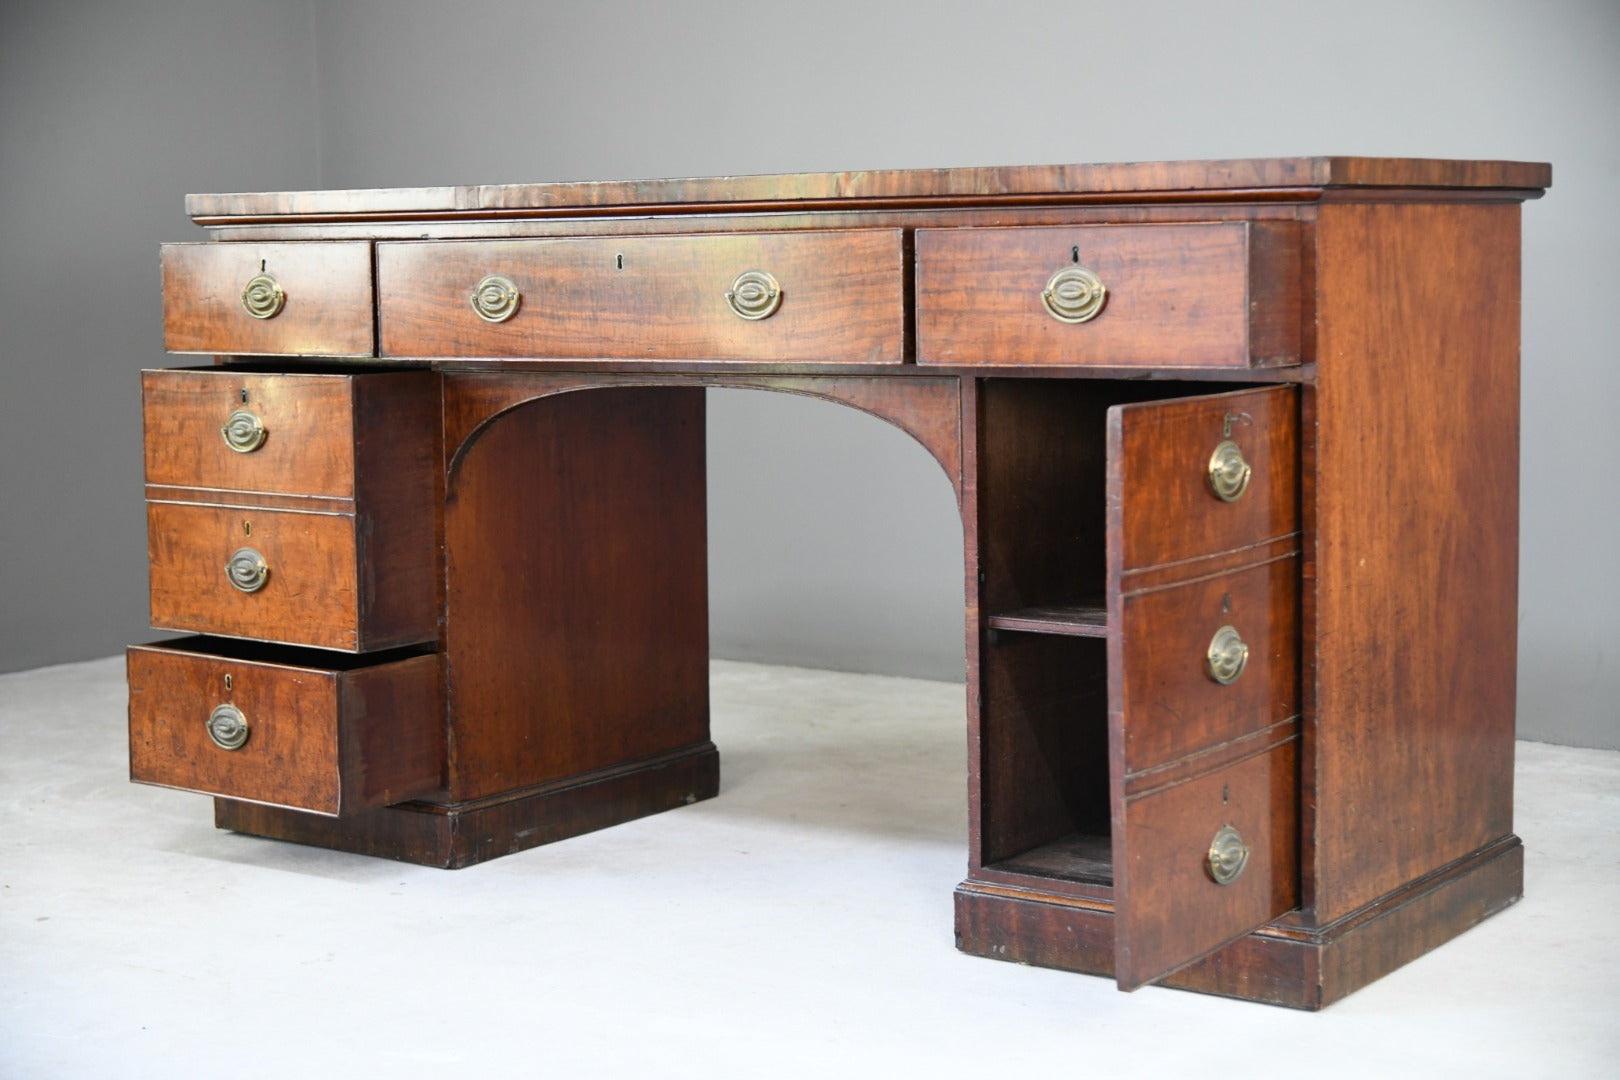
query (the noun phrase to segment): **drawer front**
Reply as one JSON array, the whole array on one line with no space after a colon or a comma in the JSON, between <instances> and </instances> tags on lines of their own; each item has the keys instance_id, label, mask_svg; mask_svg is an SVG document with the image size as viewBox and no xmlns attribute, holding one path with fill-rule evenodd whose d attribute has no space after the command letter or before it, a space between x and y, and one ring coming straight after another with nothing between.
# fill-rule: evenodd
<instances>
[{"instance_id":1,"label":"drawer front","mask_svg":"<svg viewBox=\"0 0 1620 1080\"><path fill-rule=\"evenodd\" d=\"M1208 579L1122 597L1119 641L1121 651L1118 711L1128 719L1120 731L1124 768L1128 774L1152 769L1277 724L1299 714L1298 609L1299 558L1291 554L1273 561Z\"/></svg>"},{"instance_id":2,"label":"drawer front","mask_svg":"<svg viewBox=\"0 0 1620 1080\"><path fill-rule=\"evenodd\" d=\"M157 629L187 631L354 652L369 651L433 640L438 636L437 550L431 514L409 513L401 517L272 510L251 507L148 501L151 626Z\"/></svg>"},{"instance_id":3,"label":"drawer front","mask_svg":"<svg viewBox=\"0 0 1620 1080\"><path fill-rule=\"evenodd\" d=\"M253 355L374 356L373 292L369 241L346 242L169 244L162 247L165 343L170 352Z\"/></svg>"},{"instance_id":4,"label":"drawer front","mask_svg":"<svg viewBox=\"0 0 1620 1080\"><path fill-rule=\"evenodd\" d=\"M898 229L793 233L485 241L402 242L377 245L382 354L393 357L462 357L791 362L901 362L905 354L902 238Z\"/></svg>"},{"instance_id":5,"label":"drawer front","mask_svg":"<svg viewBox=\"0 0 1620 1080\"><path fill-rule=\"evenodd\" d=\"M1302 293L1300 232L1296 223L1222 223L920 230L916 236L917 363L974 366L1070 366L1228 368L1284 366L1300 363Z\"/></svg>"},{"instance_id":6,"label":"drawer front","mask_svg":"<svg viewBox=\"0 0 1620 1080\"><path fill-rule=\"evenodd\" d=\"M349 498L355 494L354 378L340 375L265 374L216 368L198 371L168 370L147 371L142 373L146 479L147 484Z\"/></svg>"},{"instance_id":7,"label":"drawer front","mask_svg":"<svg viewBox=\"0 0 1620 1080\"><path fill-rule=\"evenodd\" d=\"M218 653L205 643L134 647L128 650L130 770L132 780L335 816L422 796L440 789L444 748L438 656L428 655L346 670ZM261 658L275 651L259 648Z\"/></svg>"},{"instance_id":8,"label":"drawer front","mask_svg":"<svg viewBox=\"0 0 1620 1080\"><path fill-rule=\"evenodd\" d=\"M1294 387L1280 387L1113 407L1108 415L1108 464L1111 489L1119 493L1119 567L1125 572L1247 547L1298 531L1298 397Z\"/></svg>"},{"instance_id":9,"label":"drawer front","mask_svg":"<svg viewBox=\"0 0 1620 1080\"><path fill-rule=\"evenodd\" d=\"M1116 917L1115 972L1121 988L1132 989L1167 974L1293 909L1298 904L1298 736L1293 736L1256 754L1200 775L1127 798L1114 815L1113 847Z\"/></svg>"},{"instance_id":10,"label":"drawer front","mask_svg":"<svg viewBox=\"0 0 1620 1080\"><path fill-rule=\"evenodd\" d=\"M151 621L153 628L214 634L351 651L361 649L362 602L357 571L357 529L354 515L262 510L255 508L148 502ZM227 565L240 554L240 573L248 571L256 555L264 568L262 584L243 579L250 592L233 584Z\"/></svg>"}]
</instances>

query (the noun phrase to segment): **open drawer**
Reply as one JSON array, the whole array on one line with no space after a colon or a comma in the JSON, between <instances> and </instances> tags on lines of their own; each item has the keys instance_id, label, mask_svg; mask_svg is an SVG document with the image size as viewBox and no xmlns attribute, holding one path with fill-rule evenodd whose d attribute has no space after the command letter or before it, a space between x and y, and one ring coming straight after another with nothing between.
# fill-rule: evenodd
<instances>
[{"instance_id":1,"label":"open drawer","mask_svg":"<svg viewBox=\"0 0 1620 1080\"><path fill-rule=\"evenodd\" d=\"M134 646L127 651L131 780L335 816L408 800L442 789L445 751L440 658L436 653L388 654L370 658L194 637L156 645Z\"/></svg>"}]
</instances>

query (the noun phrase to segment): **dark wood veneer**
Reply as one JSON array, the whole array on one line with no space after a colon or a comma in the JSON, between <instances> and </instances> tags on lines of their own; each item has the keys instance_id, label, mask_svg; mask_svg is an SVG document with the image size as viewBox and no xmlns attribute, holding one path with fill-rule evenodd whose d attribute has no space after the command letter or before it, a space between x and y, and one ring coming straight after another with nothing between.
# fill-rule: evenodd
<instances>
[{"instance_id":1,"label":"dark wood veneer","mask_svg":"<svg viewBox=\"0 0 1620 1080\"><path fill-rule=\"evenodd\" d=\"M222 355L220 368L144 376L155 622L351 651L283 653L260 749L297 737L286 778L247 757L210 757L197 714L226 666L256 664L255 644L211 639L203 656L131 650L132 774L214 793L220 827L433 865L462 866L715 795L719 760L708 730L703 388L722 385L810 395L863 410L910 433L941 466L959 500L964 531L969 777L968 870L956 893L958 943L966 952L1307 1008L1328 1004L1512 903L1522 893L1522 848L1511 830L1516 577L1519 206L1549 183L1549 168L1532 163L1298 158L190 197L187 207L217 242L164 249L168 346ZM287 594L234 595L223 581L221 542L245 521L281 561L302 544L309 576ZM1060 326L1039 304L1046 278L1076 255L1102 272L1111 298L1092 323ZM725 308L724 288L742 269L770 270L783 285L783 309L753 324ZM482 323L467 301L479 277L500 272L519 282L523 306L509 323ZM245 391L271 432L260 451L235 455L217 431ZM1230 438L1253 469L1245 495L1225 503L1210 488L1209 455ZM270 320L248 318L237 293L261 262L287 286L287 308ZM1211 679L1204 654L1223 624L1243 634L1249 663L1231 686ZM1230 885L1215 883L1207 848L1221 825L1239 830L1250 859Z\"/></svg>"}]
</instances>

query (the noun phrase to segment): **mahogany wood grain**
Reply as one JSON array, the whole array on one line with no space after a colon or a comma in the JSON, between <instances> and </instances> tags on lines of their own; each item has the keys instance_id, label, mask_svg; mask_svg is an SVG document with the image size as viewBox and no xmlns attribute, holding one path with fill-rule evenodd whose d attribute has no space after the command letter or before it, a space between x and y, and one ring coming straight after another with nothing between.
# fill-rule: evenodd
<instances>
[{"instance_id":1,"label":"mahogany wood grain","mask_svg":"<svg viewBox=\"0 0 1620 1080\"><path fill-rule=\"evenodd\" d=\"M1540 163L1346 157L1296 157L1292 158L869 171L579 183L522 184L350 191L191 195L186 200L187 213L201 222L298 217L327 221L349 217L429 217L574 211L579 214L621 208L670 213L710 212L716 205L744 203L759 207L836 208L839 204L973 202L1173 194L1184 198L1259 191L1351 187L1450 189L1503 189L1520 198L1535 198L1551 183L1551 167Z\"/></svg>"},{"instance_id":2,"label":"mahogany wood grain","mask_svg":"<svg viewBox=\"0 0 1620 1080\"><path fill-rule=\"evenodd\" d=\"M368 666L330 668L308 653L212 649L202 640L129 648L130 779L329 815L347 814L429 793L441 785L444 756L439 657L419 655ZM249 734L242 747L226 751L211 740L204 725L213 709L220 704L233 704L246 718Z\"/></svg>"},{"instance_id":3,"label":"mahogany wood grain","mask_svg":"<svg viewBox=\"0 0 1620 1080\"><path fill-rule=\"evenodd\" d=\"M1122 718L1119 749L1127 783L1132 774L1156 768L1299 715L1298 592L1299 559L1291 554L1243 570L1122 598L1117 633L1121 656L1114 713ZM1206 670L1206 654L1217 629L1234 626L1250 651L1242 674L1230 685L1217 684Z\"/></svg>"},{"instance_id":4,"label":"mahogany wood grain","mask_svg":"<svg viewBox=\"0 0 1620 1080\"><path fill-rule=\"evenodd\" d=\"M189 631L356 652L387 648L437 638L432 516L401 521L404 545L389 535L386 517L151 501L148 505L151 624L158 629ZM255 592L243 593L229 583L224 568L234 552L245 547L260 553L268 567L267 582Z\"/></svg>"},{"instance_id":5,"label":"mahogany wood grain","mask_svg":"<svg viewBox=\"0 0 1620 1080\"><path fill-rule=\"evenodd\" d=\"M352 498L354 494L354 379L334 374L264 373L216 367L204 370L144 371L142 377L146 481L151 484ZM245 453L231 449L221 434L227 419L239 409L255 413L266 431L259 448Z\"/></svg>"},{"instance_id":6,"label":"mahogany wood grain","mask_svg":"<svg viewBox=\"0 0 1620 1080\"><path fill-rule=\"evenodd\" d=\"M503 413L463 447L446 491L448 693L450 705L450 795L457 800L482 798L708 742L708 657L703 395L700 389L660 387L557 394ZM455 413L459 382L446 388Z\"/></svg>"},{"instance_id":7,"label":"mahogany wood grain","mask_svg":"<svg viewBox=\"0 0 1620 1080\"><path fill-rule=\"evenodd\" d=\"M220 798L220 826L438 865L460 866L715 794L718 761L707 730L702 388L729 385L801 393L855 406L903 428L930 450L957 487L964 525L970 824L968 880L958 889L958 933L967 952L1116 975L1125 986L1161 975L1166 984L1315 1009L1445 940L1521 895L1522 849L1510 831L1517 434L1518 203L1548 184L1546 165L1298 157L1264 162L1164 163L193 197L188 207L219 242L212 254L167 253L166 320L246 375L253 353L295 354L330 329L368 356L376 333L408 332L401 367L432 363L424 391L370 403L355 383L352 467L313 452L345 422L281 415L268 441L297 430L313 455L257 474L202 445L158 448L147 488L156 515L194 514L198 535L249 515L350 521L352 592L363 599L380 537L408 536L415 616L446 664L443 774L409 802L334 817ZM1061 260L1120 236L1108 307L1090 325L1060 326L1038 306L1056 236ZM276 252L332 269L340 249L369 254L328 290L290 287L287 311L261 325L239 311L245 252ZM738 251L782 253L783 311L748 327L722 306ZM512 253L525 295L518 319L491 329L472 315L466 294L492 267L451 265L468 253ZM1256 469L1245 499L1223 505L1207 491L1207 460L1229 412L1220 384L1245 388L1232 435ZM1210 632L1231 620L1258 649L1236 687L1216 687L1201 670ZM1216 887L1202 867L1210 836L1234 813L1256 859L1234 886ZM949 262L951 289L930 285L931 248L988 239L990 251ZM947 342L988 342L982 355L932 363L927 341L942 326ZM1079 358L1051 345L1069 331L1118 339ZM308 297L364 287L364 303L312 313ZM370 303L371 245L383 262L380 324ZM218 442L217 423L198 398L195 438ZM404 453L379 432L431 432ZM364 660L331 652L331 671L353 676ZM1008 255L1034 285L1003 283Z\"/></svg>"},{"instance_id":8,"label":"mahogany wood grain","mask_svg":"<svg viewBox=\"0 0 1620 1080\"><path fill-rule=\"evenodd\" d=\"M170 352L305 356L374 356L371 244L363 241L327 242L298 243L219 243L162 245L165 347ZM241 304L241 293L249 280L262 272L274 277L286 294L282 311L265 320L250 316Z\"/></svg>"},{"instance_id":9,"label":"mahogany wood grain","mask_svg":"<svg viewBox=\"0 0 1620 1080\"><path fill-rule=\"evenodd\" d=\"M1195 779L1140 795L1114 807L1113 851L1115 903L1117 912L1115 971L1120 988L1129 990L1158 979L1292 909L1298 903L1298 740L1291 738L1278 747ZM1236 829L1248 849L1247 863L1235 879L1222 886L1212 878L1206 859L1217 830L1228 825Z\"/></svg>"},{"instance_id":10,"label":"mahogany wood grain","mask_svg":"<svg viewBox=\"0 0 1620 1080\"><path fill-rule=\"evenodd\" d=\"M705 742L678 751L565 780L456 803L406 802L351 816L335 818L224 798L215 799L215 823L218 828L453 870L714 797L718 790L718 755L712 743Z\"/></svg>"},{"instance_id":11,"label":"mahogany wood grain","mask_svg":"<svg viewBox=\"0 0 1620 1080\"><path fill-rule=\"evenodd\" d=\"M557 393L609 388L666 386L747 389L789 393L848 405L898 427L922 445L938 462L960 497L962 466L962 419L961 382L954 378L891 375L883 377L708 374L699 376L646 373L605 373L593 371L530 373L514 379L509 373L463 374L458 370L444 377L454 390L446 396L445 437L453 471L458 453L478 429L498 414L531 400Z\"/></svg>"},{"instance_id":12,"label":"mahogany wood grain","mask_svg":"<svg viewBox=\"0 0 1620 1080\"><path fill-rule=\"evenodd\" d=\"M562 239L521 241L384 243L378 245L379 314L382 354L399 357L540 357L672 360L830 361L901 362L906 355L901 234L893 230L804 233ZM746 271L768 271L780 284L781 306L767 318L751 320L737 316L725 299L736 277ZM483 321L469 302L474 289L488 275L502 275L515 283L522 298L515 314L500 324Z\"/></svg>"},{"instance_id":13,"label":"mahogany wood grain","mask_svg":"<svg viewBox=\"0 0 1620 1080\"><path fill-rule=\"evenodd\" d=\"M1443 943L1511 904L1522 892L1523 848L1514 840L1491 846L1385 896L1320 930L1290 931L1268 927L1242 937L1162 979L1162 985L1310 1010L1323 1008ZM1051 891L968 881L956 889L957 947L976 955L1098 975L1114 976L1115 909L1111 900L1069 896Z\"/></svg>"},{"instance_id":14,"label":"mahogany wood grain","mask_svg":"<svg viewBox=\"0 0 1620 1080\"><path fill-rule=\"evenodd\" d=\"M1307 501L1315 508L1308 533L1306 663L1315 673L1306 715L1315 750L1306 774L1314 804L1314 904L1317 917L1328 921L1511 832L1517 622L1519 211L1515 205L1360 205L1322 206L1317 227L1320 365L1311 414L1315 437L1306 478Z\"/></svg>"},{"instance_id":15,"label":"mahogany wood grain","mask_svg":"<svg viewBox=\"0 0 1620 1080\"><path fill-rule=\"evenodd\" d=\"M1108 414L1108 443L1111 499L1118 499L1121 524L1119 571L1123 573L1250 546L1296 532L1299 527L1298 456L1298 396L1291 387L1274 387L1192 397L1178 402L1157 401L1120 405ZM1210 456L1223 441L1236 442L1252 471L1248 486L1234 502L1224 502L1213 492L1209 477Z\"/></svg>"},{"instance_id":16,"label":"mahogany wood grain","mask_svg":"<svg viewBox=\"0 0 1620 1080\"><path fill-rule=\"evenodd\" d=\"M1103 642L1092 639L1042 634L1001 634L995 644L981 649L978 766L979 829L973 863L994 864L1074 833L1101 836L1108 832L1107 675Z\"/></svg>"},{"instance_id":17,"label":"mahogany wood grain","mask_svg":"<svg viewBox=\"0 0 1620 1080\"><path fill-rule=\"evenodd\" d=\"M1300 362L1299 234L1297 228L1234 223L1176 225L979 229L919 229L916 235L918 364L927 365L1102 365L1164 368L1282 366ZM1052 275L1074 265L1094 271L1108 290L1101 312L1085 323L1067 324L1050 315L1041 297ZM1286 230L1289 240L1255 244L1250 233L1263 228Z\"/></svg>"}]
</instances>

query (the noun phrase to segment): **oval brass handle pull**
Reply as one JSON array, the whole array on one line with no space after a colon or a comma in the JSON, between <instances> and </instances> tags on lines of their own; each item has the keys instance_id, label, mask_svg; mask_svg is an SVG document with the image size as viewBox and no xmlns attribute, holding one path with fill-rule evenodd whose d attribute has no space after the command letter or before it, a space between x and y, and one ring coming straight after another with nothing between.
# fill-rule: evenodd
<instances>
[{"instance_id":1,"label":"oval brass handle pull","mask_svg":"<svg viewBox=\"0 0 1620 1080\"><path fill-rule=\"evenodd\" d=\"M1108 291L1096 273L1082 266L1068 266L1052 275L1041 295L1044 306L1052 317L1065 323L1076 324L1089 321L1102 311Z\"/></svg>"},{"instance_id":2,"label":"oval brass handle pull","mask_svg":"<svg viewBox=\"0 0 1620 1080\"><path fill-rule=\"evenodd\" d=\"M1228 825L1224 825L1214 834L1208 853L1208 865L1213 880L1220 886L1231 884L1243 872L1250 852L1237 830Z\"/></svg>"},{"instance_id":3,"label":"oval brass handle pull","mask_svg":"<svg viewBox=\"0 0 1620 1080\"><path fill-rule=\"evenodd\" d=\"M274 277L267 273L259 273L249 279L240 294L240 302L247 314L256 319L269 319L280 313L285 304L286 294Z\"/></svg>"},{"instance_id":4,"label":"oval brass handle pull","mask_svg":"<svg viewBox=\"0 0 1620 1080\"><path fill-rule=\"evenodd\" d=\"M777 280L768 272L751 270L738 275L725 295L725 299L735 314L746 320L755 321L770 317L780 307L782 292Z\"/></svg>"},{"instance_id":5,"label":"oval brass handle pull","mask_svg":"<svg viewBox=\"0 0 1620 1080\"><path fill-rule=\"evenodd\" d=\"M241 548L234 553L225 565L226 576L232 586L242 592L247 593L256 592L264 586L268 577L268 567L263 556L253 548Z\"/></svg>"},{"instance_id":6,"label":"oval brass handle pull","mask_svg":"<svg viewBox=\"0 0 1620 1080\"><path fill-rule=\"evenodd\" d=\"M1250 482L1252 469L1235 442L1227 440L1220 443L1212 453L1208 466L1209 484L1214 494L1224 502L1235 502L1244 494Z\"/></svg>"},{"instance_id":7,"label":"oval brass handle pull","mask_svg":"<svg viewBox=\"0 0 1620 1080\"><path fill-rule=\"evenodd\" d=\"M229 751L238 749L246 743L249 733L249 726L243 713L233 705L221 704L214 709L206 722L206 730L211 740L221 748Z\"/></svg>"},{"instance_id":8,"label":"oval brass handle pull","mask_svg":"<svg viewBox=\"0 0 1620 1080\"><path fill-rule=\"evenodd\" d=\"M490 275L482 279L471 294L470 303L476 314L487 323L502 323L516 314L521 302L521 294L513 281L501 275Z\"/></svg>"},{"instance_id":9,"label":"oval brass handle pull","mask_svg":"<svg viewBox=\"0 0 1620 1080\"><path fill-rule=\"evenodd\" d=\"M247 409L238 409L230 415L221 430L222 437L230 449L239 453L249 453L259 448L264 441L267 433L262 421L257 415Z\"/></svg>"},{"instance_id":10,"label":"oval brass handle pull","mask_svg":"<svg viewBox=\"0 0 1620 1080\"><path fill-rule=\"evenodd\" d=\"M1207 650L1206 669L1211 679L1222 685L1231 685L1242 675L1249 657L1249 649L1233 626L1227 625L1220 628L1213 637Z\"/></svg>"}]
</instances>

